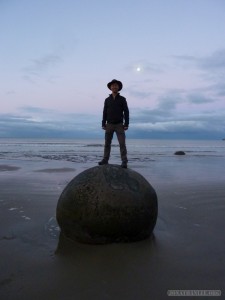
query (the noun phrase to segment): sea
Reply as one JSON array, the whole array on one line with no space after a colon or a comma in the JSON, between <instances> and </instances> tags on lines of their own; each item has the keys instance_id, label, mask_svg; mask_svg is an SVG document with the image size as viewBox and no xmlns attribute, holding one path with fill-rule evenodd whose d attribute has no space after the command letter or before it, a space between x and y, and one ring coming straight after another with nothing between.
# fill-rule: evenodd
<instances>
[{"instance_id":1,"label":"sea","mask_svg":"<svg viewBox=\"0 0 225 300\"><path fill-rule=\"evenodd\" d=\"M102 158L104 147L104 140L98 139L38 139L0 139L0 159L9 159L13 160L18 159L28 160L39 159L64 160L66 161L86 163L95 161ZM221 140L162 140L140 139L127 139L126 143L130 162L139 161L144 162L173 156L176 151L184 151L189 156L194 157L207 156L209 157L214 156L225 157L225 141ZM120 148L116 139L112 142L111 159L115 160L120 156L118 150L114 150L114 148Z\"/></svg>"},{"instance_id":2,"label":"sea","mask_svg":"<svg viewBox=\"0 0 225 300\"><path fill-rule=\"evenodd\" d=\"M214 180L225 180L224 170L225 162L225 140L162 140L140 139L127 139L128 163L129 167L152 179L161 179L173 181L195 178L199 180L211 179ZM31 167L36 170L46 168L75 168L79 170L85 169L97 165L102 158L104 149L104 139L0 139L0 164L10 164L25 168ZM121 164L118 140L114 137L112 144L110 163L115 164ZM178 151L183 151L186 155L174 155Z\"/></svg>"}]
</instances>

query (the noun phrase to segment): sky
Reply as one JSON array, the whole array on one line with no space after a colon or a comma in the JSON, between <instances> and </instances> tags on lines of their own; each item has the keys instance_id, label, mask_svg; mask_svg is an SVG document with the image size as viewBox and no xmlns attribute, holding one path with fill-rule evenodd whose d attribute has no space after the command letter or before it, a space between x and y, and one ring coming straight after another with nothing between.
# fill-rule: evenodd
<instances>
[{"instance_id":1,"label":"sky","mask_svg":"<svg viewBox=\"0 0 225 300\"><path fill-rule=\"evenodd\" d=\"M101 128L102 112L105 98L111 93L106 84L115 78L123 82L123 88L120 93L127 99L130 113L130 125L126 135L130 138L209 139L221 139L225 137L225 0L94 0L0 0L0 138L104 138L104 132Z\"/></svg>"}]
</instances>

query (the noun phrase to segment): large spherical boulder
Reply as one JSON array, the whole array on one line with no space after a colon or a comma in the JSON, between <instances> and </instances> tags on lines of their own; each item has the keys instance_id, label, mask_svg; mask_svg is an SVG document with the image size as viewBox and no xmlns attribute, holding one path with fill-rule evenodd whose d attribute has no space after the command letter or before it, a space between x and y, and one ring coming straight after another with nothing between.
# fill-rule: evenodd
<instances>
[{"instance_id":1,"label":"large spherical boulder","mask_svg":"<svg viewBox=\"0 0 225 300\"><path fill-rule=\"evenodd\" d=\"M59 198L57 208L57 220L63 234L70 239L86 243L94 243L125 242L141 240L150 236L156 223L158 210L157 197L155 190L142 175L130 169L124 169L117 165L105 165L91 168L84 171L75 177L66 187Z\"/></svg>"}]
</instances>

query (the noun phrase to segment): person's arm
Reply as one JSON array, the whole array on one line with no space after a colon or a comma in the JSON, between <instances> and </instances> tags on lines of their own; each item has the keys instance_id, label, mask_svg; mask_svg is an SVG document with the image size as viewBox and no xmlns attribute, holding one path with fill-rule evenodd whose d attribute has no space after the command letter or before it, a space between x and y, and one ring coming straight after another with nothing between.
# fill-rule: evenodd
<instances>
[{"instance_id":1,"label":"person's arm","mask_svg":"<svg viewBox=\"0 0 225 300\"><path fill-rule=\"evenodd\" d=\"M124 119L125 123L124 124L124 130L127 130L129 126L129 111L126 99L125 98L123 107L124 113Z\"/></svg>"},{"instance_id":2,"label":"person's arm","mask_svg":"<svg viewBox=\"0 0 225 300\"><path fill-rule=\"evenodd\" d=\"M102 127L104 130L106 126L107 116L107 108L106 99L104 103L103 114L102 123Z\"/></svg>"}]
</instances>

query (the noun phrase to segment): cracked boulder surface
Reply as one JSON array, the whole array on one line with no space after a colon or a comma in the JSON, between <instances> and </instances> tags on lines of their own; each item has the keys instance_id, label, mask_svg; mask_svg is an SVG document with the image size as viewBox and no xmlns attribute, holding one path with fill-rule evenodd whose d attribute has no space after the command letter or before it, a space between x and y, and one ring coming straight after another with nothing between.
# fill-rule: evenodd
<instances>
[{"instance_id":1,"label":"cracked boulder surface","mask_svg":"<svg viewBox=\"0 0 225 300\"><path fill-rule=\"evenodd\" d=\"M56 213L58 223L61 229L61 233L68 238L79 242L97 244L101 244L115 242L131 242L141 240L150 236L155 226L157 220L158 208L157 195L154 189L148 181L139 173L131 169L124 169L117 165L104 165L91 168L84 171L73 178L63 191L58 201Z\"/></svg>"}]
</instances>

